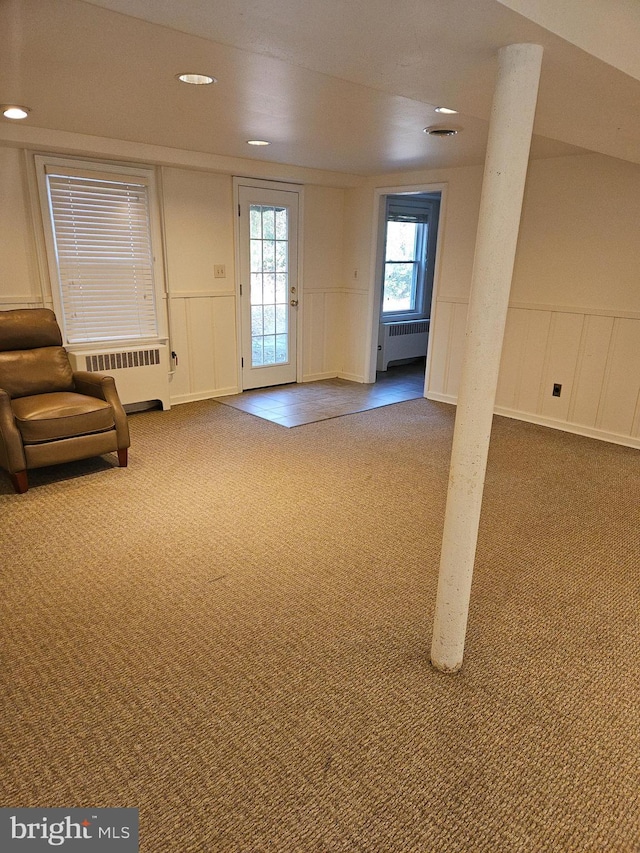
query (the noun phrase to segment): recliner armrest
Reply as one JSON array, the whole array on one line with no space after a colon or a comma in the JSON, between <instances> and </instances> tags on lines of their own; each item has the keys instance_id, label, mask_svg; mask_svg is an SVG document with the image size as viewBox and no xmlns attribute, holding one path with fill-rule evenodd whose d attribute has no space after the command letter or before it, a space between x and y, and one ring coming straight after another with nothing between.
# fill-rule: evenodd
<instances>
[{"instance_id":1,"label":"recliner armrest","mask_svg":"<svg viewBox=\"0 0 640 853\"><path fill-rule=\"evenodd\" d=\"M111 402L108 398L111 388L115 393L118 404L120 405L120 401L116 390L114 378L110 375L85 371L73 371L73 379L77 393L83 394L105 400L107 402Z\"/></svg>"},{"instance_id":2,"label":"recliner armrest","mask_svg":"<svg viewBox=\"0 0 640 853\"><path fill-rule=\"evenodd\" d=\"M26 460L24 452L22 439L16 425L11 403L11 396L4 390L0 388L0 466L12 474L26 469Z\"/></svg>"},{"instance_id":3,"label":"recliner armrest","mask_svg":"<svg viewBox=\"0 0 640 853\"><path fill-rule=\"evenodd\" d=\"M127 416L123 408L117 392L114 378L109 375L84 371L77 371L72 374L77 393L101 399L110 404L114 412L119 449L129 448L130 444L129 430Z\"/></svg>"}]
</instances>

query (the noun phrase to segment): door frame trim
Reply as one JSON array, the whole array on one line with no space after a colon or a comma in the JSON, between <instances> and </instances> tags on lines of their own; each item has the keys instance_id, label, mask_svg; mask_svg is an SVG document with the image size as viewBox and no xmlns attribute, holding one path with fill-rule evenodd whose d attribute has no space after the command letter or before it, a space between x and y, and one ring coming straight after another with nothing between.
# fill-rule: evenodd
<instances>
[{"instance_id":1,"label":"door frame trim","mask_svg":"<svg viewBox=\"0 0 640 853\"><path fill-rule=\"evenodd\" d=\"M391 195L398 195L422 192L441 192L439 220L431 304L429 337L426 363L424 393L428 390L431 364L432 344L437 316L437 294L439 287L442 251L445 229L448 182L434 182L411 185L405 185L375 188L374 195L371 257L370 267L374 279L370 287L368 339L366 353L368 363L365 368L365 383L375 383L376 379L378 336L378 328L380 320L382 293L382 270L384 251L384 232L386 196Z\"/></svg>"},{"instance_id":2,"label":"door frame trim","mask_svg":"<svg viewBox=\"0 0 640 853\"><path fill-rule=\"evenodd\" d=\"M236 361L237 385L240 391L244 391L242 364L243 351L242 330L242 315L240 289L241 284L240 245L240 228L239 201L240 187L247 187L296 193L298 197L297 250L297 289L298 299L296 329L296 384L302 381L303 321L303 260L304 186L300 184L251 178L252 177L233 176L233 201L235 280L235 307L237 348Z\"/></svg>"}]
</instances>

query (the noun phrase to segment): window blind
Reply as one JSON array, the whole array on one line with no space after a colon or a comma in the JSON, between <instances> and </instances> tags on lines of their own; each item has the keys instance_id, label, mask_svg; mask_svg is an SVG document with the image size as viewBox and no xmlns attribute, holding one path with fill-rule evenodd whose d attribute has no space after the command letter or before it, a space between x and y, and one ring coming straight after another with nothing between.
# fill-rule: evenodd
<instances>
[{"instance_id":1,"label":"window blind","mask_svg":"<svg viewBox=\"0 0 640 853\"><path fill-rule=\"evenodd\" d=\"M132 340L157 337L158 329L155 300L148 189L145 183L131 179L92 177L47 173L47 185L67 343L82 343L123 339Z\"/></svg>"},{"instance_id":2,"label":"window blind","mask_svg":"<svg viewBox=\"0 0 640 853\"><path fill-rule=\"evenodd\" d=\"M389 197L387 204L387 220L392 221L416 223L417 224L427 224L429 220L430 207L428 202L426 206L424 199L407 197L399 199L394 197Z\"/></svg>"}]
</instances>

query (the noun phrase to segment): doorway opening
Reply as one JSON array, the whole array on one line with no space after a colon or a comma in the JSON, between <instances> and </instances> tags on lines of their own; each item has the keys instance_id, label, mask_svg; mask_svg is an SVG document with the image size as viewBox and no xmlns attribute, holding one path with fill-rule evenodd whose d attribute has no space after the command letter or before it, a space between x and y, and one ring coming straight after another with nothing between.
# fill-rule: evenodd
<instances>
[{"instance_id":1,"label":"doorway opening","mask_svg":"<svg viewBox=\"0 0 640 853\"><path fill-rule=\"evenodd\" d=\"M372 342L375 346L370 372L370 381L402 384L419 376L424 388L428 357L428 351L436 273L437 248L443 188L439 186L393 191L380 191L378 215L378 236L376 250L376 281L373 317Z\"/></svg>"}]
</instances>

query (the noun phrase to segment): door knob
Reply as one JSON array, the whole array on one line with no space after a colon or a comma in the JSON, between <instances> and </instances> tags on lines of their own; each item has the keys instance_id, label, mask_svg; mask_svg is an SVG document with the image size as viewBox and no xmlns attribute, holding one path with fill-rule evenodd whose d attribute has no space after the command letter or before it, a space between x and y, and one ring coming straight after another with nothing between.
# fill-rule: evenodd
<instances>
[{"instance_id":1,"label":"door knob","mask_svg":"<svg viewBox=\"0 0 640 853\"><path fill-rule=\"evenodd\" d=\"M290 305L294 307L296 307L298 304L298 300L291 299L293 300L290 301Z\"/></svg>"}]
</instances>

